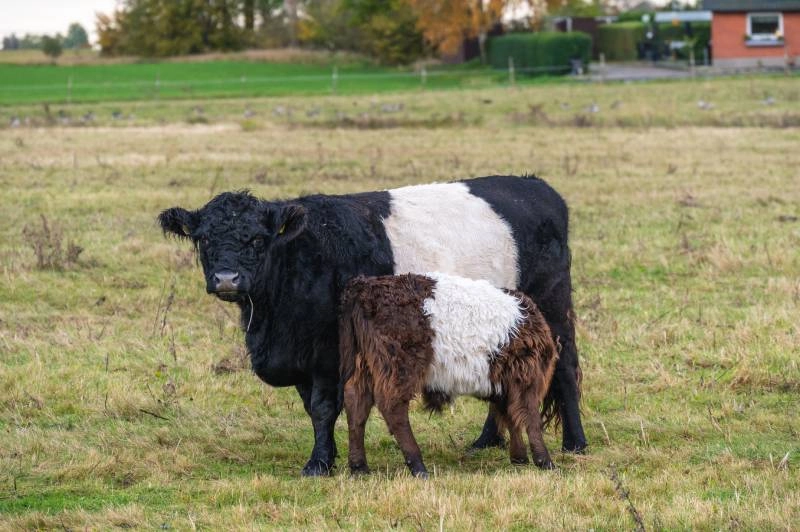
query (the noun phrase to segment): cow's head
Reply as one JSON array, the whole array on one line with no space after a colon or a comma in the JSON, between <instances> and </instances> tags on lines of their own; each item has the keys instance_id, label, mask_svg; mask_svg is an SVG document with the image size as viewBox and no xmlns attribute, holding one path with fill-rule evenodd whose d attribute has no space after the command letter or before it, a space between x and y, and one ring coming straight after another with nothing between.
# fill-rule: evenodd
<instances>
[{"instance_id":1,"label":"cow's head","mask_svg":"<svg viewBox=\"0 0 800 532\"><path fill-rule=\"evenodd\" d=\"M306 211L300 204L284 203L272 203L260 201L245 191L221 193L199 210L191 211L178 207L167 209L158 216L163 231L193 241L205 274L207 292L227 301L238 301L245 298L254 289L256 281L268 267L267 256L270 251L289 242L304 231L306 224Z\"/></svg>"}]
</instances>

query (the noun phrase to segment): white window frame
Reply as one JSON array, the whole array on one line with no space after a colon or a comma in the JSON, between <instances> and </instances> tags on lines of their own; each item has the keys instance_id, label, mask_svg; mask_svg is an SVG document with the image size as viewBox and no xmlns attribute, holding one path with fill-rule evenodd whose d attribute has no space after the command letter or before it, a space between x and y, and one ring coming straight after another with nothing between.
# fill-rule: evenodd
<instances>
[{"instance_id":1,"label":"white window frame","mask_svg":"<svg viewBox=\"0 0 800 532\"><path fill-rule=\"evenodd\" d=\"M779 39L774 33L770 34L759 33L755 35L752 31L752 16L776 16L778 19L778 31L780 36L783 37L784 33L783 14L782 12L747 12L747 34L748 40L759 41L778 41Z\"/></svg>"}]
</instances>

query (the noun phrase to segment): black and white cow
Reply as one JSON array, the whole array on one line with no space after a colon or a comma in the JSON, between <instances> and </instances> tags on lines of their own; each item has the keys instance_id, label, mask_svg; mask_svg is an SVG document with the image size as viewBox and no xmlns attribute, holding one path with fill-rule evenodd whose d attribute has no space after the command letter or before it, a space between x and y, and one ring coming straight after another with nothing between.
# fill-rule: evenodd
<instances>
[{"instance_id":1,"label":"black and white cow","mask_svg":"<svg viewBox=\"0 0 800 532\"><path fill-rule=\"evenodd\" d=\"M493 176L450 183L410 186L392 190L335 196L313 195L286 201L262 201L246 192L222 193L196 212L177 207L163 211L158 219L164 231L194 241L204 271L208 292L239 305L254 372L272 386L295 385L312 420L316 441L303 475L328 475L336 456L333 428L341 406L337 403L339 371L337 319L339 297L344 286L353 276L434 271L487 280L495 286L520 290L534 299L562 348L551 388L544 402L545 418L555 417L563 422L563 450L582 451L586 444L579 413L580 370L574 336L568 237L568 214L565 202L549 185L535 177ZM491 414L474 446L483 447L503 442Z\"/></svg>"}]
</instances>

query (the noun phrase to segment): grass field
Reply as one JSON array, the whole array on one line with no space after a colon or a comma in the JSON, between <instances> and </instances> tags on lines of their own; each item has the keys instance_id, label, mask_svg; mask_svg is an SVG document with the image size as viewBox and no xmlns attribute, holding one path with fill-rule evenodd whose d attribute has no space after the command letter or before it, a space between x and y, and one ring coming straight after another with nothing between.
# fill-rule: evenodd
<instances>
[{"instance_id":1,"label":"grass field","mask_svg":"<svg viewBox=\"0 0 800 532\"><path fill-rule=\"evenodd\" d=\"M0 105L27 103L63 103L203 98L316 95L333 93L354 94L405 90L424 87L436 89L468 86L476 83L496 85L508 80L508 74L491 70L441 66L428 69L424 81L421 73L409 68L393 68L379 67L345 56L341 61L329 57L325 63L310 61L305 63L243 60L224 60L173 62L124 62L108 64L75 64L67 65L3 63L0 56Z\"/></svg>"},{"instance_id":2,"label":"grass field","mask_svg":"<svg viewBox=\"0 0 800 532\"><path fill-rule=\"evenodd\" d=\"M23 105L0 107L0 361L0 528L198 528L607 529L634 528L639 518L646 529L796 529L800 520L800 366L800 128L800 90L795 79L752 78L737 80L594 86L559 83L520 88L431 91L355 96L93 104L53 107ZM162 208L200 205L219 191L247 187L267 199L314 192L339 193L479 175L536 172L560 190L570 204L578 338L585 378L583 416L590 447L585 457L559 454L560 433L549 431L545 438L560 469L552 474L510 465L504 450L464 453L484 419L485 405L465 398L438 418L416 409L412 421L433 479L424 483L408 477L400 454L376 412L368 425L367 452L375 474L351 480L342 465L331 479L299 479L312 443L310 424L294 390L265 387L247 369L233 308L205 295L200 272L187 246L163 239L153 219ZM346 450L345 420L338 420L339 451ZM713 102L714 109L699 110L697 101ZM60 124L60 109L73 120ZM601 112L584 111L594 101Z\"/></svg>"}]
</instances>

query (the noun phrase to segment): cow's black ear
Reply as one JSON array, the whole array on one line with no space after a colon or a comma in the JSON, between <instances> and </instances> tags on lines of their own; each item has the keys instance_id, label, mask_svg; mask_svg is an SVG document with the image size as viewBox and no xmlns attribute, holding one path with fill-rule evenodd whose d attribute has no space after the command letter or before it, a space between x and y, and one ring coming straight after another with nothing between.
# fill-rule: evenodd
<instances>
[{"instance_id":1,"label":"cow's black ear","mask_svg":"<svg viewBox=\"0 0 800 532\"><path fill-rule=\"evenodd\" d=\"M275 236L275 243L285 243L290 241L295 238L305 230L307 218L307 211L303 206L296 204L288 204L278 207L273 207L268 209L265 222L268 228Z\"/></svg>"},{"instance_id":2,"label":"cow's black ear","mask_svg":"<svg viewBox=\"0 0 800 532\"><path fill-rule=\"evenodd\" d=\"M183 238L189 238L196 224L196 214L179 207L175 207L163 211L158 218L161 227L165 234L170 233Z\"/></svg>"}]
</instances>

